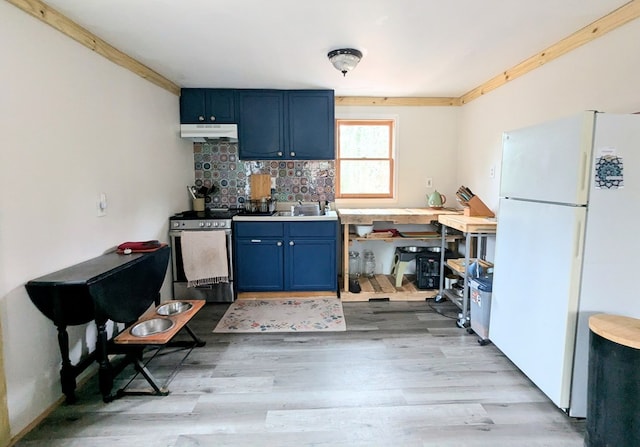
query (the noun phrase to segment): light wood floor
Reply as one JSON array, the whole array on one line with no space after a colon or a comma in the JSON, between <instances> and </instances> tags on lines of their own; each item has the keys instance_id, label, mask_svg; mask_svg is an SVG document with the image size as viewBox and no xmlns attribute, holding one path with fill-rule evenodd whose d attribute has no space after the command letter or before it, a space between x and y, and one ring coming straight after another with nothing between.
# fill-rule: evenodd
<instances>
[{"instance_id":1,"label":"light wood floor","mask_svg":"<svg viewBox=\"0 0 640 447\"><path fill-rule=\"evenodd\" d=\"M335 333L215 334L211 332L228 305L208 304L189 325L208 345L194 350L171 383L169 396L128 396L104 405L93 379L78 391L78 404L61 406L16 445L23 447L65 447L162 446L180 447L203 446L366 446L513 447L539 446L576 447L583 445L584 422L571 419L559 410L492 345L480 346L476 337L455 326L456 309L449 303L433 304L429 302L376 302L344 303L347 331ZM160 379L168 374L179 353L175 352L158 356L148 367ZM452 319L432 311L430 304Z\"/></svg>"}]
</instances>

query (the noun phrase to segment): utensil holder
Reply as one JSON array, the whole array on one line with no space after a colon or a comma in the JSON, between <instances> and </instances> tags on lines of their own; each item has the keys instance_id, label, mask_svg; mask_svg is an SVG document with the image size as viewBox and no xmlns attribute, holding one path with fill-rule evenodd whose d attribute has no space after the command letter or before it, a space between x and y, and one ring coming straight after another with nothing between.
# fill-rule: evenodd
<instances>
[{"instance_id":1,"label":"utensil holder","mask_svg":"<svg viewBox=\"0 0 640 447\"><path fill-rule=\"evenodd\" d=\"M193 212L194 211L204 211L205 209L205 199L203 198L194 198L196 199L192 199Z\"/></svg>"},{"instance_id":2,"label":"utensil holder","mask_svg":"<svg viewBox=\"0 0 640 447\"><path fill-rule=\"evenodd\" d=\"M464 208L463 212L465 216L476 217L495 217L495 215L477 196L473 196L467 203L468 206Z\"/></svg>"}]
</instances>

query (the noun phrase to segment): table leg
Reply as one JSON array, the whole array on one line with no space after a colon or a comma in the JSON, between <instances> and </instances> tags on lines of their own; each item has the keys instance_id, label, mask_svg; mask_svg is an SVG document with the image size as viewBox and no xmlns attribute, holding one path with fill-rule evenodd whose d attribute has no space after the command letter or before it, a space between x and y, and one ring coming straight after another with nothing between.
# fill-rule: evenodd
<instances>
[{"instance_id":1,"label":"table leg","mask_svg":"<svg viewBox=\"0 0 640 447\"><path fill-rule=\"evenodd\" d=\"M96 320L96 324L98 332L96 349L98 355L97 360L99 364L99 388L105 402L109 402L114 399L111 393L113 386L113 374L112 367L108 358L107 340L106 321L100 321Z\"/></svg>"},{"instance_id":2,"label":"table leg","mask_svg":"<svg viewBox=\"0 0 640 447\"><path fill-rule=\"evenodd\" d=\"M343 224L343 261L342 265L343 277L343 289L345 292L349 292L349 230L349 224Z\"/></svg>"},{"instance_id":3,"label":"table leg","mask_svg":"<svg viewBox=\"0 0 640 447\"><path fill-rule=\"evenodd\" d=\"M62 390L66 397L66 403L74 403L77 399L75 395L76 383L75 376L76 378L75 369L71 363L69 356L69 344L68 339L67 326L63 324L57 324L58 336L58 340L62 362L62 366L60 372Z\"/></svg>"}]
</instances>

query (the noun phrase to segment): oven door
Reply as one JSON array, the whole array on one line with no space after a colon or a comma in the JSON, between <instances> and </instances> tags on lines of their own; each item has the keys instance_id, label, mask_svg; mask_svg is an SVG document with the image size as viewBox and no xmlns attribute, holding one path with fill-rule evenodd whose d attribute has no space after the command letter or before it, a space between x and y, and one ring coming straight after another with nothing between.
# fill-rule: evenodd
<instances>
[{"instance_id":1,"label":"oven door","mask_svg":"<svg viewBox=\"0 0 640 447\"><path fill-rule=\"evenodd\" d=\"M219 230L171 230L169 233L172 252L172 269L173 291L173 299L178 300L203 299L209 302L230 302L234 301L233 272L233 253L231 229ZM224 231L226 236L227 256L229 276L229 283L224 283L207 285L192 287L187 287L188 282L184 272L181 242L181 234L185 231Z\"/></svg>"}]
</instances>

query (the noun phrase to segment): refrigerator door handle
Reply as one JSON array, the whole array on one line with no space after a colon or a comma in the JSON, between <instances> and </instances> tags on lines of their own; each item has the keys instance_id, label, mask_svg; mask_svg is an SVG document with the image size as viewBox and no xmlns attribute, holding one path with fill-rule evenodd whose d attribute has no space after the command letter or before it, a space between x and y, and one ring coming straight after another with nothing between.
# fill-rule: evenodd
<instances>
[{"instance_id":1,"label":"refrigerator door handle","mask_svg":"<svg viewBox=\"0 0 640 447\"><path fill-rule=\"evenodd\" d=\"M580 184L581 186L581 192L584 194L587 189L587 177L589 173L587 169L587 161L588 155L585 151L582 154L582 161L581 165L582 169L582 176Z\"/></svg>"},{"instance_id":2,"label":"refrigerator door handle","mask_svg":"<svg viewBox=\"0 0 640 447\"><path fill-rule=\"evenodd\" d=\"M582 240L583 242L583 223L581 219L576 222L576 229L574 239L574 256L576 259L580 259L583 245Z\"/></svg>"}]
</instances>

